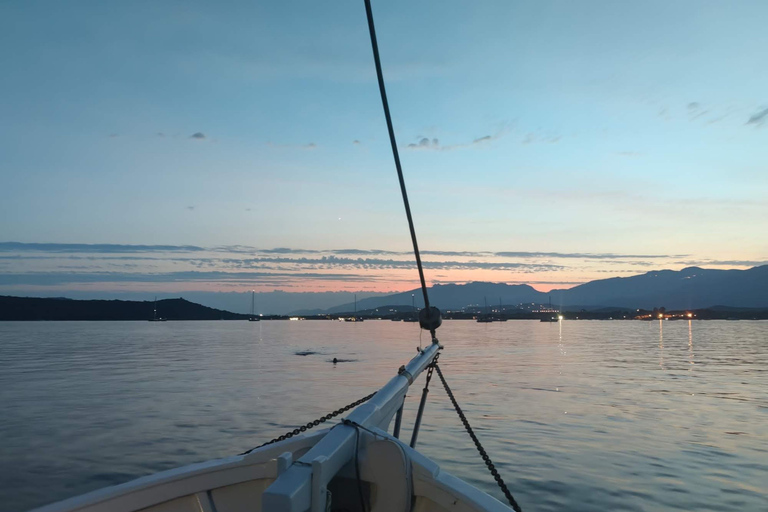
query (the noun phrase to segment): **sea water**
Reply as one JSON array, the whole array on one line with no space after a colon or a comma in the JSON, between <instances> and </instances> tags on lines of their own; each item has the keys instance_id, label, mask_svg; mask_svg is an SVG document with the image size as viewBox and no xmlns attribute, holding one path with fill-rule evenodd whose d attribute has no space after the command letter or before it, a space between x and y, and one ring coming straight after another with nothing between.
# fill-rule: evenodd
<instances>
[{"instance_id":1,"label":"sea water","mask_svg":"<svg viewBox=\"0 0 768 512\"><path fill-rule=\"evenodd\" d=\"M469 321L446 321L437 333L445 348L439 364L482 443L525 511L662 510L768 511L768 321L567 321L553 324L528 321L482 324ZM17 512L177 466L236 454L347 404L381 387L428 339L415 324L386 321L350 323L332 321L133 322L0 322L0 512ZM451 473L503 500L435 376L432 382L417 448ZM424 379L422 375L407 397L402 438L408 441ZM349 361L333 364L333 357Z\"/></svg>"}]
</instances>

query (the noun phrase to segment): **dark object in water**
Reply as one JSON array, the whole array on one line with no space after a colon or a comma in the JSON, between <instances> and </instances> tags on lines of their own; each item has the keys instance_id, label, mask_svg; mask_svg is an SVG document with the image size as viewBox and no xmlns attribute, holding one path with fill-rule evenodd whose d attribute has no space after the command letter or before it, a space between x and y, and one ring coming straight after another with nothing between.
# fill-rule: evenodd
<instances>
[{"instance_id":1,"label":"dark object in water","mask_svg":"<svg viewBox=\"0 0 768 512\"><path fill-rule=\"evenodd\" d=\"M333 359L328 362L332 362L334 364L346 362L355 362L359 360L355 359L342 359L336 358L334 357Z\"/></svg>"},{"instance_id":2,"label":"dark object in water","mask_svg":"<svg viewBox=\"0 0 768 512\"><path fill-rule=\"evenodd\" d=\"M311 351L299 351L295 352L295 355L303 356L314 355L319 354L319 352Z\"/></svg>"}]
</instances>

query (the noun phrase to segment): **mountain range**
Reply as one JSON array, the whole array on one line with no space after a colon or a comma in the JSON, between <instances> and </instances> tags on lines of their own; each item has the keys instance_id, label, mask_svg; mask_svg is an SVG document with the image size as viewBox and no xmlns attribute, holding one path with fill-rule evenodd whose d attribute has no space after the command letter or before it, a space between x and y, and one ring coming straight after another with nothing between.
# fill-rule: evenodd
<instances>
[{"instance_id":1,"label":"mountain range","mask_svg":"<svg viewBox=\"0 0 768 512\"><path fill-rule=\"evenodd\" d=\"M546 304L550 302L561 309L592 309L611 307L651 309L655 307L665 307L669 309L697 309L718 306L747 307L768 307L768 264L746 270L725 270L690 267L677 271L667 270L653 271L630 277L619 277L593 281L568 289L541 292L528 285L509 285L500 283L475 282L464 284L436 284L429 289L430 303L443 310L457 310L471 305L484 306L486 299L489 305L503 304L510 305L525 303ZM391 305L410 305L413 298L417 307L423 307L423 297L420 288L405 292L362 299L357 302L357 310L373 309ZM346 303L323 311L329 313L347 312L354 308L354 303ZM312 313L321 312L313 309Z\"/></svg>"},{"instance_id":2,"label":"mountain range","mask_svg":"<svg viewBox=\"0 0 768 512\"><path fill-rule=\"evenodd\" d=\"M523 303L552 304L558 308L575 311L605 308L644 309L663 307L670 309L699 309L720 306L747 308L768 308L768 264L744 270L722 270L691 267L677 271L657 270L629 277L619 277L592 281L572 288L541 292L528 285L510 285L502 283L474 282L463 284L436 284L430 288L430 301L443 310L459 310L468 306L498 305L500 300L506 307ZM351 292L297 292L271 291L255 294L255 312L266 315L344 313L353 311L355 294ZM179 318L222 318L222 312L249 313L251 306L251 292L222 292L188 291L184 293L184 299L218 310L180 313ZM409 310L413 299L417 307L423 307L423 298L420 288L400 293L360 292L356 293L358 311L390 306L402 306ZM122 292L66 291L69 299L121 299L135 303L151 299L154 294L138 291ZM134 319L146 318L148 306L143 305L130 315ZM99 311L116 313L109 304L93 304ZM165 299L175 294L158 294ZM33 307L23 314L32 314ZM122 318L126 308L120 308ZM75 318L81 313L72 311ZM168 313L158 313L169 318Z\"/></svg>"}]
</instances>

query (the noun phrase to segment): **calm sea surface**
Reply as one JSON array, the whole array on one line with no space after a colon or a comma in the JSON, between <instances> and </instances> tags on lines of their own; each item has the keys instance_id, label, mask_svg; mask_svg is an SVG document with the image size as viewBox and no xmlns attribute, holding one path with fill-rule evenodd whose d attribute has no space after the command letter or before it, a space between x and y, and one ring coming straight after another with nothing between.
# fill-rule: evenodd
<instances>
[{"instance_id":1,"label":"calm sea surface","mask_svg":"<svg viewBox=\"0 0 768 512\"><path fill-rule=\"evenodd\" d=\"M669 510L768 511L768 322L578 321L551 324L529 321L483 324L467 321L446 321L438 333L446 347L440 364L476 431L521 505L527 511ZM173 467L238 453L374 391L415 353L420 334L417 325L376 320L357 324L326 321L216 322L76 322L0 323L0 511L19 511ZM448 471L502 499L435 377L417 447ZM423 376L408 396L404 424L412 425ZM332 357L353 360L333 366ZM298 356L298 351L317 351L316 355Z\"/></svg>"}]
</instances>

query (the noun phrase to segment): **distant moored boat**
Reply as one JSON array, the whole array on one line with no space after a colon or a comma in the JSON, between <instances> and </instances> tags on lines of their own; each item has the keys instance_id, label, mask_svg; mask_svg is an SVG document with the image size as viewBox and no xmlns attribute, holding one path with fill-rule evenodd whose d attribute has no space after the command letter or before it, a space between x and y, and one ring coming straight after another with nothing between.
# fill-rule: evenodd
<instances>
[{"instance_id":1,"label":"distant moored boat","mask_svg":"<svg viewBox=\"0 0 768 512\"><path fill-rule=\"evenodd\" d=\"M251 312L250 316L248 320L253 322L254 321L260 321L260 317L256 316L255 313L255 291L252 291L252 297Z\"/></svg>"}]
</instances>

